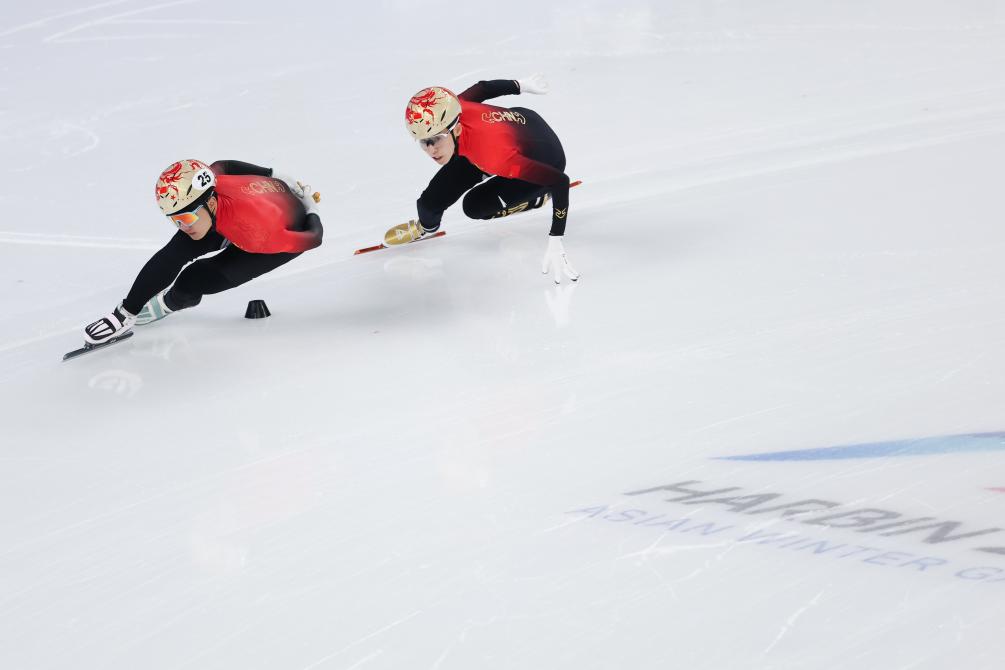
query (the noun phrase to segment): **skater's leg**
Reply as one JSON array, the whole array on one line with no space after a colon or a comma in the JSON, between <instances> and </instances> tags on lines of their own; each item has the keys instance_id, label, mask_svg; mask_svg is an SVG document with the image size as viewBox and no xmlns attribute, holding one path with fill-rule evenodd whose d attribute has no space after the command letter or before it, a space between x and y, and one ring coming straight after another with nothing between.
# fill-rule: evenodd
<instances>
[{"instance_id":1,"label":"skater's leg","mask_svg":"<svg viewBox=\"0 0 1005 670\"><path fill-rule=\"evenodd\" d=\"M238 286L279 267L297 257L299 253L254 254L243 251L231 245L219 254L211 258L196 261L183 270L172 287L164 296L165 302L172 311L198 305L204 295L218 293Z\"/></svg>"}]
</instances>

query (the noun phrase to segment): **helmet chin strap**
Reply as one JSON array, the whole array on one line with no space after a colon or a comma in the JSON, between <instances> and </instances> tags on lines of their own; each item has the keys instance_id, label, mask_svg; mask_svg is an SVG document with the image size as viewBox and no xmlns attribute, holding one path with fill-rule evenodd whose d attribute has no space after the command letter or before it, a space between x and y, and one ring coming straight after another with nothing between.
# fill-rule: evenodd
<instances>
[{"instance_id":1,"label":"helmet chin strap","mask_svg":"<svg viewBox=\"0 0 1005 670\"><path fill-rule=\"evenodd\" d=\"M211 228L215 228L216 223L216 219L215 208L210 208L208 203L211 198L216 198L215 188L214 191L207 200L206 198L205 208L209 214L211 219L212 224ZM217 206L219 206L219 200L217 197Z\"/></svg>"},{"instance_id":2,"label":"helmet chin strap","mask_svg":"<svg viewBox=\"0 0 1005 670\"><path fill-rule=\"evenodd\" d=\"M453 131L458 125L460 121L460 115L458 115L453 121L448 124L447 131L449 133L454 145L454 153L456 154L459 149L458 136Z\"/></svg>"}]
</instances>

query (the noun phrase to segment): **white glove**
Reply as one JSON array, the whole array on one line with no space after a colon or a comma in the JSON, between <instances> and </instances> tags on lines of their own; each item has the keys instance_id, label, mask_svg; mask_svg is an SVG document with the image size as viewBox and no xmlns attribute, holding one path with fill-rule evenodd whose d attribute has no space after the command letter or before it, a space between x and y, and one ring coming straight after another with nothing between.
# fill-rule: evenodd
<instances>
[{"instance_id":1,"label":"white glove","mask_svg":"<svg viewBox=\"0 0 1005 670\"><path fill-rule=\"evenodd\" d=\"M122 335L132 327L136 320L136 316L126 311L121 303L110 313L85 327L85 341L91 345L101 344L112 338Z\"/></svg>"},{"instance_id":2,"label":"white glove","mask_svg":"<svg viewBox=\"0 0 1005 670\"><path fill-rule=\"evenodd\" d=\"M309 184L306 184L296 181L297 188L294 192L295 194L299 192L299 196L305 208L306 214L318 214L318 209L317 205L320 201L321 196L319 192L313 192Z\"/></svg>"},{"instance_id":3,"label":"white glove","mask_svg":"<svg viewBox=\"0 0 1005 670\"><path fill-rule=\"evenodd\" d=\"M520 93L538 94L542 95L548 93L550 88L549 84L542 74L533 74L526 78L517 80L518 85L520 89Z\"/></svg>"},{"instance_id":4,"label":"white glove","mask_svg":"<svg viewBox=\"0 0 1005 670\"><path fill-rule=\"evenodd\" d=\"M297 180L290 176L273 170L273 178L283 181L288 187L293 195L300 199L304 206L307 214L318 213L317 203L320 203L320 192L312 192L310 185Z\"/></svg>"},{"instance_id":5,"label":"white glove","mask_svg":"<svg viewBox=\"0 0 1005 670\"><path fill-rule=\"evenodd\" d=\"M561 236L549 236L548 246L542 264L542 273L546 274L553 271L554 282L558 285L561 281L561 274L564 273L567 277L573 281L577 281L580 276L571 265L568 260L564 247Z\"/></svg>"}]
</instances>

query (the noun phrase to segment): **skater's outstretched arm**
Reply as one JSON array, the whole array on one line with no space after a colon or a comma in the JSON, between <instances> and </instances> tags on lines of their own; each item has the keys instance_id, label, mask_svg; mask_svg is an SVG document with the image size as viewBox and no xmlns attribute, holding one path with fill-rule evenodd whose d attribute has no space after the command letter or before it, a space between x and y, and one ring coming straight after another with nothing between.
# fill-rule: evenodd
<instances>
[{"instance_id":1,"label":"skater's outstretched arm","mask_svg":"<svg viewBox=\"0 0 1005 670\"><path fill-rule=\"evenodd\" d=\"M520 93L520 88L516 80L500 79L498 80L482 80L473 85L461 93L458 97L462 100L480 103L486 100L506 95L516 95Z\"/></svg>"},{"instance_id":2,"label":"skater's outstretched arm","mask_svg":"<svg viewBox=\"0 0 1005 670\"><path fill-rule=\"evenodd\" d=\"M543 75L536 74L517 80L502 79L498 80L482 80L467 89L458 96L460 99L479 103L486 100L506 95L517 95L522 93L545 94L549 91L549 86Z\"/></svg>"},{"instance_id":3,"label":"skater's outstretched arm","mask_svg":"<svg viewBox=\"0 0 1005 670\"><path fill-rule=\"evenodd\" d=\"M215 175L249 175L269 177L273 176L273 172L272 168L268 168L245 162L236 160L221 160L213 163L211 167Z\"/></svg>"}]
</instances>

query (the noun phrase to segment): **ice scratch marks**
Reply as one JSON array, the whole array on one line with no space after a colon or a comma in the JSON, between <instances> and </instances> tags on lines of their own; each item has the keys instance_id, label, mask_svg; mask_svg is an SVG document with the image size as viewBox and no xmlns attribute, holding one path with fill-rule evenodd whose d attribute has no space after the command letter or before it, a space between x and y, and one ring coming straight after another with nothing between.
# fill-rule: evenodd
<instances>
[{"instance_id":1,"label":"ice scratch marks","mask_svg":"<svg viewBox=\"0 0 1005 670\"><path fill-rule=\"evenodd\" d=\"M719 560L731 551L733 547L730 542L722 542L698 544L676 544L669 546L660 546L663 540L668 537L668 533L663 533L648 546L640 550L618 556L617 560L635 559L640 564L654 557L694 550L700 551L721 548L722 552L716 555L715 560ZM709 568L709 562L704 566Z\"/></svg>"},{"instance_id":2,"label":"ice scratch marks","mask_svg":"<svg viewBox=\"0 0 1005 670\"><path fill-rule=\"evenodd\" d=\"M120 249L130 249L152 251L159 249L163 244L154 240L54 234L7 232L0 231L0 244L12 244L46 246L58 246L80 248Z\"/></svg>"},{"instance_id":3,"label":"ice scratch marks","mask_svg":"<svg viewBox=\"0 0 1005 670\"><path fill-rule=\"evenodd\" d=\"M501 619L497 616L492 616L486 621L468 621L457 635L456 639L449 644L445 648L430 667L430 670L439 670L445 661L456 647L465 643L469 632L475 628L489 627Z\"/></svg>"},{"instance_id":4,"label":"ice scratch marks","mask_svg":"<svg viewBox=\"0 0 1005 670\"><path fill-rule=\"evenodd\" d=\"M935 385L944 383L957 375L961 371L972 369L982 360L986 357L987 352L980 352L968 362L961 365L955 366L945 373L939 378L932 381L931 384Z\"/></svg>"},{"instance_id":5,"label":"ice scratch marks","mask_svg":"<svg viewBox=\"0 0 1005 670\"><path fill-rule=\"evenodd\" d=\"M229 633L214 640L214 642L198 651L199 652L177 665L173 666L171 670L181 670L181 668L192 667L195 663L200 662L211 653L216 651L245 633L256 625L258 621L252 620L245 620L244 624L236 628ZM204 665L200 665L199 667L204 667Z\"/></svg>"},{"instance_id":6,"label":"ice scratch marks","mask_svg":"<svg viewBox=\"0 0 1005 670\"><path fill-rule=\"evenodd\" d=\"M618 199L605 201L605 206L652 197L659 197L750 178L781 174L985 137L995 137L1005 133L1005 108L997 97L989 101L977 100L967 103L967 97L987 95L980 90L959 90L951 101L957 108L939 112L917 112L915 108L926 101L905 101L824 117L734 130L658 147L646 144L644 152L658 151L683 157L655 171L647 169L645 181L639 182L640 172L625 171L617 178L619 194Z\"/></svg>"},{"instance_id":7,"label":"ice scratch marks","mask_svg":"<svg viewBox=\"0 0 1005 670\"><path fill-rule=\"evenodd\" d=\"M50 132L50 139L66 144L64 140L68 138L77 141L63 147L62 154L67 157L73 157L90 151L98 147L100 143L100 138L95 132L80 125L64 121L55 125Z\"/></svg>"},{"instance_id":8,"label":"ice scratch marks","mask_svg":"<svg viewBox=\"0 0 1005 670\"><path fill-rule=\"evenodd\" d=\"M107 7L126 3L131 0L112 0L112 1L86 7L52 16L16 26L0 32L0 38L5 37L20 32L43 26L48 23L62 19L87 13Z\"/></svg>"},{"instance_id":9,"label":"ice scratch marks","mask_svg":"<svg viewBox=\"0 0 1005 670\"><path fill-rule=\"evenodd\" d=\"M648 546L636 551L619 555L615 561L632 560L637 568L647 568L659 581L672 598L677 598L677 585L702 577L717 564L726 559L737 546L729 541L719 541L711 543L681 544L673 544L661 546L664 540L671 536L665 531ZM701 563L686 574L675 574L673 579L667 579L658 568L658 560L688 551L714 552Z\"/></svg>"},{"instance_id":10,"label":"ice scratch marks","mask_svg":"<svg viewBox=\"0 0 1005 670\"><path fill-rule=\"evenodd\" d=\"M183 24L187 26L195 24L208 25L247 25L248 21L200 18L186 19L143 19L131 18L159 10L194 3L198 0L178 0L138 7L109 14L101 11L122 5L137 4L132 0L112 0L108 2L96 4L18 25L0 32L0 38L30 30L47 28L51 24L67 19L89 15L93 17L82 21L73 20L70 26L47 35L41 39L41 43L52 44L116 40L145 40L153 38L175 37L178 35L157 35L134 33L129 33L122 35L97 35L85 36L79 34L91 29L113 25L139 25L148 24L158 26Z\"/></svg>"},{"instance_id":11,"label":"ice scratch marks","mask_svg":"<svg viewBox=\"0 0 1005 670\"><path fill-rule=\"evenodd\" d=\"M827 590L826 588L822 590L804 606L794 612L783 624L778 634L774 640L762 653L765 655L769 654L788 633L794 626L796 622L807 610L816 605Z\"/></svg>"},{"instance_id":12,"label":"ice scratch marks","mask_svg":"<svg viewBox=\"0 0 1005 670\"><path fill-rule=\"evenodd\" d=\"M443 663L453 650L454 646L453 644L449 644L443 651L430 667L430 670L439 670Z\"/></svg>"},{"instance_id":13,"label":"ice scratch marks","mask_svg":"<svg viewBox=\"0 0 1005 670\"><path fill-rule=\"evenodd\" d=\"M383 650L379 650L379 649L365 656L361 659L352 665L347 668L347 670L354 670L361 667L367 663L383 654Z\"/></svg>"},{"instance_id":14,"label":"ice scratch marks","mask_svg":"<svg viewBox=\"0 0 1005 670\"><path fill-rule=\"evenodd\" d=\"M720 426L738 421L759 415L777 411L789 406L789 402L785 404L779 405L747 413L719 421L694 429L691 433L698 433Z\"/></svg>"},{"instance_id":15,"label":"ice scratch marks","mask_svg":"<svg viewBox=\"0 0 1005 670\"><path fill-rule=\"evenodd\" d=\"M304 667L303 670L311 670L318 667L348 650L357 645L375 637L404 623L419 615L422 610L417 610L402 618L392 622L374 631L323 657L317 661ZM360 660L354 667L375 657L372 653L371 655ZM375 654L381 653L379 649Z\"/></svg>"},{"instance_id":16,"label":"ice scratch marks","mask_svg":"<svg viewBox=\"0 0 1005 670\"><path fill-rule=\"evenodd\" d=\"M39 119L26 117L18 122L13 120L9 126L10 134L0 134L0 146L8 159L4 167L8 173L23 173L30 172L48 161L72 158L97 149L101 142L100 135L88 127L94 119L71 121L60 119L39 123Z\"/></svg>"},{"instance_id":17,"label":"ice scratch marks","mask_svg":"<svg viewBox=\"0 0 1005 670\"><path fill-rule=\"evenodd\" d=\"M476 75L486 70L483 68L479 68L474 70L473 70L459 74L449 79L449 83L467 82L471 79Z\"/></svg>"},{"instance_id":18,"label":"ice scratch marks","mask_svg":"<svg viewBox=\"0 0 1005 670\"><path fill-rule=\"evenodd\" d=\"M120 19L162 9L188 4L192 4L197 0L178 0L171 2L158 4L109 15L81 23L64 30L49 35L41 40L45 43L60 43L86 41L105 38L84 38L66 39L66 37L91 28L116 22Z\"/></svg>"}]
</instances>

